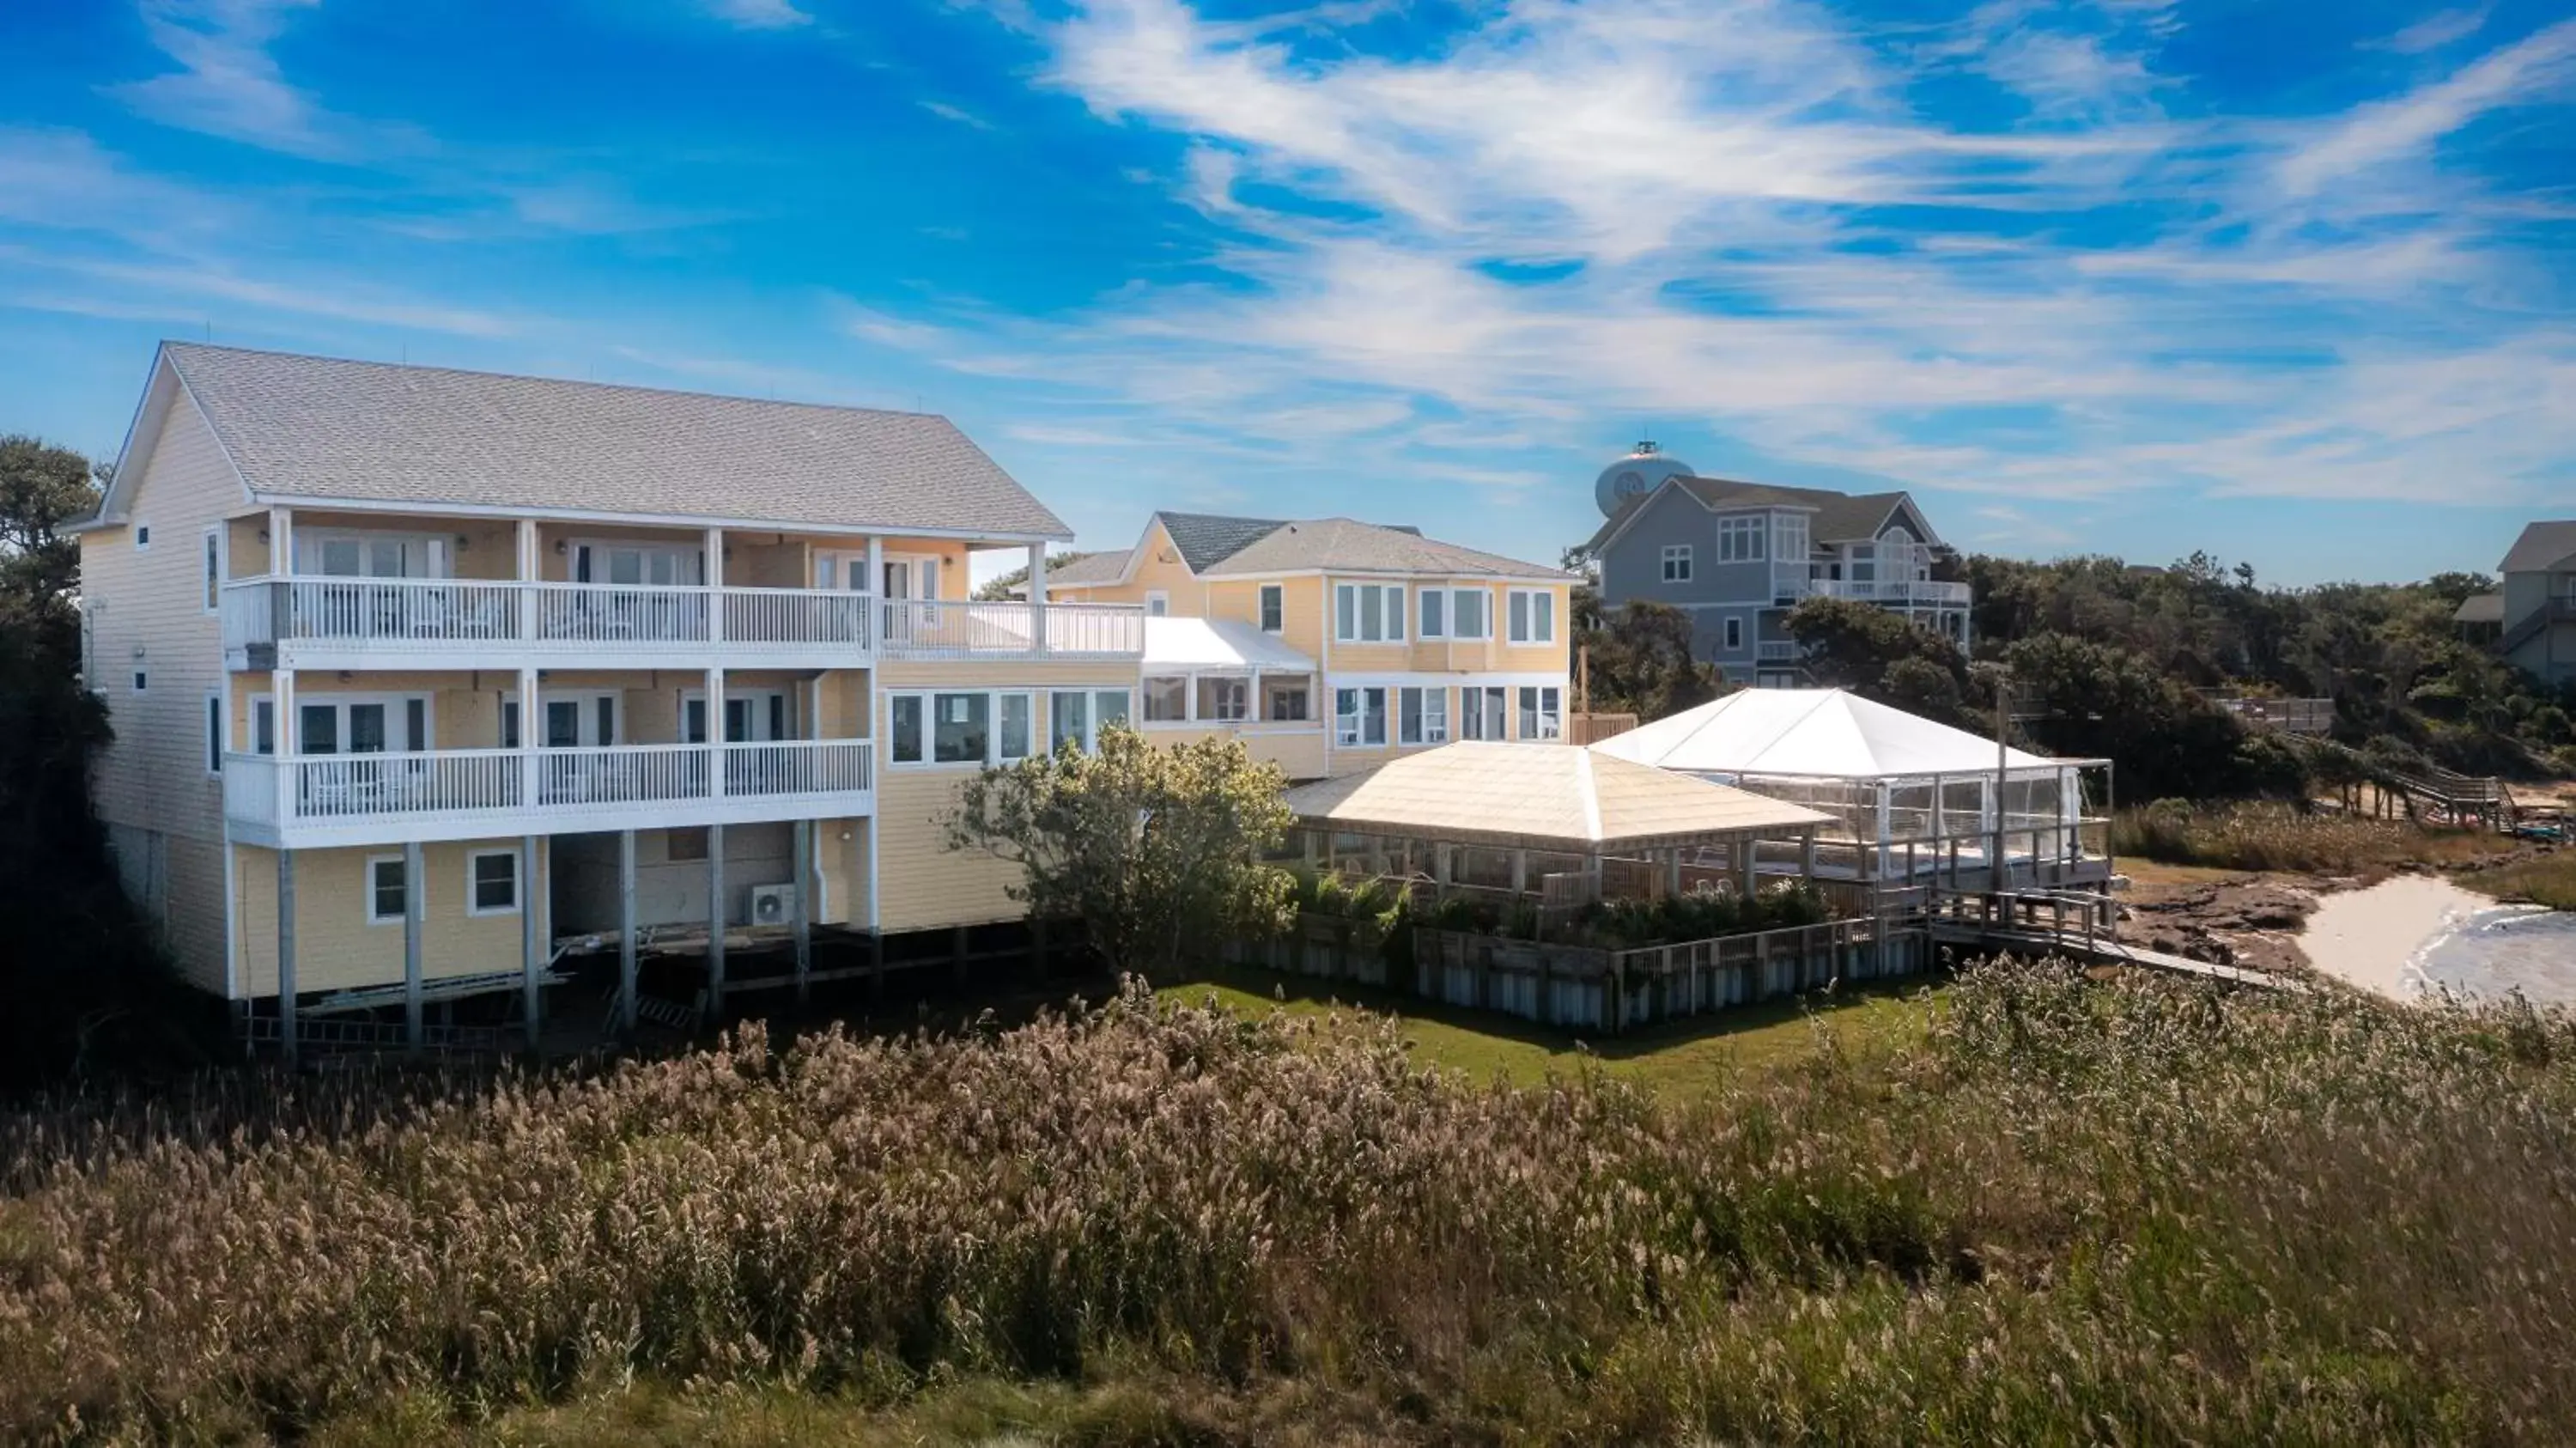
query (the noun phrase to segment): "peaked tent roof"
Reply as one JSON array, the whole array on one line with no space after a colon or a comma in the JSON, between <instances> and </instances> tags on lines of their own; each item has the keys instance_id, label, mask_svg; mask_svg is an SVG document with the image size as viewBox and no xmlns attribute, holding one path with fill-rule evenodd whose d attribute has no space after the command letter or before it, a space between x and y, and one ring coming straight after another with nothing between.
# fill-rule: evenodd
<instances>
[{"instance_id":1,"label":"peaked tent roof","mask_svg":"<svg viewBox=\"0 0 2576 1448\"><path fill-rule=\"evenodd\" d=\"M1839 690L1748 689L1589 746L1597 753L1692 774L1738 774L1863 779L1994 772L1997 756L1995 741ZM2012 748L2005 756L2011 770L2052 770L2095 761L2050 758Z\"/></svg>"},{"instance_id":2,"label":"peaked tent roof","mask_svg":"<svg viewBox=\"0 0 2576 1448\"><path fill-rule=\"evenodd\" d=\"M1811 509L1810 536L1816 543L1871 538L1900 505L1911 505L1910 493L1900 491L1855 495L1827 489L1790 487L1693 476L1675 476L1665 485L1682 489L1711 509L1767 506ZM1585 544L1587 550L1600 548L1663 489L1659 487L1627 500ZM1929 533L1930 525L1916 505L1915 515Z\"/></svg>"},{"instance_id":3,"label":"peaked tent roof","mask_svg":"<svg viewBox=\"0 0 2576 1448\"><path fill-rule=\"evenodd\" d=\"M757 521L1039 539L1069 539L1069 528L946 419L935 415L794 403L167 342L161 349L255 497Z\"/></svg>"},{"instance_id":4,"label":"peaked tent roof","mask_svg":"<svg viewBox=\"0 0 2576 1448\"><path fill-rule=\"evenodd\" d=\"M1253 625L1235 620L1172 616L1148 616L1144 621L1143 671L1147 674L1177 670L1250 670L1313 673L1315 661Z\"/></svg>"},{"instance_id":5,"label":"peaked tent roof","mask_svg":"<svg viewBox=\"0 0 2576 1448\"><path fill-rule=\"evenodd\" d=\"M2500 565L2500 571L2508 573L2549 570L2576 556L2576 519L2536 521L2528 524Z\"/></svg>"},{"instance_id":6,"label":"peaked tent roof","mask_svg":"<svg viewBox=\"0 0 2576 1448\"><path fill-rule=\"evenodd\" d=\"M1455 743L1398 759L1356 774L1313 782L1286 792L1285 801L1300 818L1362 833L1573 853L1675 846L1731 835L1804 832L1832 821L1816 811L1559 743L1476 741Z\"/></svg>"}]
</instances>

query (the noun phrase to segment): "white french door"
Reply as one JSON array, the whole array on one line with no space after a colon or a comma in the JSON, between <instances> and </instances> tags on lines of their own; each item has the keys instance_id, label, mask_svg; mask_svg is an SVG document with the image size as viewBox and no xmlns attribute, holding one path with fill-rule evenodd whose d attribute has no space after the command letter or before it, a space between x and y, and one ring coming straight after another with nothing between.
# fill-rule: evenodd
<instances>
[{"instance_id":1,"label":"white french door","mask_svg":"<svg viewBox=\"0 0 2576 1448\"><path fill-rule=\"evenodd\" d=\"M884 638L898 642L910 639L914 633L914 610L907 605L913 600L936 600L939 596L939 558L925 556L887 557L882 563L881 593L886 602ZM923 623L936 622L925 616Z\"/></svg>"}]
</instances>

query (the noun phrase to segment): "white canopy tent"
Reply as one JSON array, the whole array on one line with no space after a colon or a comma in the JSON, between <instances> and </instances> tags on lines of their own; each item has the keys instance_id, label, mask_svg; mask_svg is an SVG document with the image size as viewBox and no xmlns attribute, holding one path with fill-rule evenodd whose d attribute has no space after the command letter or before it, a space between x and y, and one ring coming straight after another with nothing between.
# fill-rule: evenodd
<instances>
[{"instance_id":1,"label":"white canopy tent","mask_svg":"<svg viewBox=\"0 0 2576 1448\"><path fill-rule=\"evenodd\" d=\"M1861 852L1861 873L1878 876L1985 871L2001 808L2007 858L2016 872L2029 871L2048 884L2108 870L2084 870L2082 773L2109 768L2106 760L2053 758L2007 747L1999 752L1996 741L1836 689L1810 690L1748 689L1589 746L1596 751L1824 810L1838 819L1841 839L1878 848Z\"/></svg>"}]
</instances>

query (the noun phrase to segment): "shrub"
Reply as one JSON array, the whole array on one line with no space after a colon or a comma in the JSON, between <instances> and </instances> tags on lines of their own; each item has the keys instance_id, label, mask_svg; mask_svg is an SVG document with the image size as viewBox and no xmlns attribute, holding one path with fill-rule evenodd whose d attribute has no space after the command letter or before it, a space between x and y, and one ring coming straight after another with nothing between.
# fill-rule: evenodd
<instances>
[{"instance_id":1,"label":"shrub","mask_svg":"<svg viewBox=\"0 0 2576 1448\"><path fill-rule=\"evenodd\" d=\"M2093 986L2071 971L1970 969L1925 1030L1783 1072L1719 1076L1701 1101L1659 1101L1594 1072L1524 1092L1415 1068L1391 1022L1239 1019L1126 994L1103 1010L996 1034L865 1041L829 1031L777 1052L747 1034L706 1052L586 1074L243 1079L204 1110L92 1096L0 1118L0 1439L296 1438L397 1400L473 1417L640 1374L663 1382L779 1384L880 1403L963 1374L1129 1381L1211 1396L1280 1381L1352 1441L2545 1442L2576 1438L2576 1380L2562 1370L2576 1294L2576 1027L2530 1008L2396 1010L2336 995L2234 996L2152 979Z\"/></svg>"}]
</instances>

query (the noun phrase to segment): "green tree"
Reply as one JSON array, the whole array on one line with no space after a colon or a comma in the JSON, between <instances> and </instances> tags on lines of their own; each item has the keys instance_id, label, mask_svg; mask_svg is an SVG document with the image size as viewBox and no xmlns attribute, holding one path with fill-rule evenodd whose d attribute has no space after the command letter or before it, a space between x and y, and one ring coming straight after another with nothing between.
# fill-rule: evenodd
<instances>
[{"instance_id":1,"label":"green tree","mask_svg":"<svg viewBox=\"0 0 2576 1448\"><path fill-rule=\"evenodd\" d=\"M963 788L956 808L941 822L948 849L985 852L1023 867L1024 877L1010 892L1038 918L1080 918L1094 948L1119 968L1161 977L1220 940L1275 933L1286 927L1294 895L1291 873L1268 862L1294 819L1282 800L1284 777L1275 766L1253 761L1239 739L1210 738L1164 749L1129 727L1103 729L1096 754L1071 748L985 771Z\"/></svg>"},{"instance_id":2,"label":"green tree","mask_svg":"<svg viewBox=\"0 0 2576 1448\"><path fill-rule=\"evenodd\" d=\"M95 513L100 497L91 466L80 454L24 436L0 437L0 987L12 1004L0 1014L0 1084L26 1084L107 1067L179 1065L202 1059L216 1039L198 998L167 972L154 943L123 899L89 798L90 760L110 738L105 707L80 679L79 549L63 527Z\"/></svg>"},{"instance_id":3,"label":"green tree","mask_svg":"<svg viewBox=\"0 0 2576 1448\"><path fill-rule=\"evenodd\" d=\"M1029 574L1029 568L1024 564L996 577L975 590L973 597L979 601L996 602L1010 600L1027 585ZM1048 556L1048 564L1051 570L1091 556L1090 552L1071 551Z\"/></svg>"},{"instance_id":4,"label":"green tree","mask_svg":"<svg viewBox=\"0 0 2576 1448\"><path fill-rule=\"evenodd\" d=\"M1594 590L1579 583L1574 589L1569 611L1574 622L1570 641L1584 652L1582 665L1588 693L1585 708L1597 713L1632 713L1647 722L1695 707L1728 692L1715 665L1694 657L1692 624L1686 612L1668 605L1642 600L1604 611Z\"/></svg>"}]
</instances>

